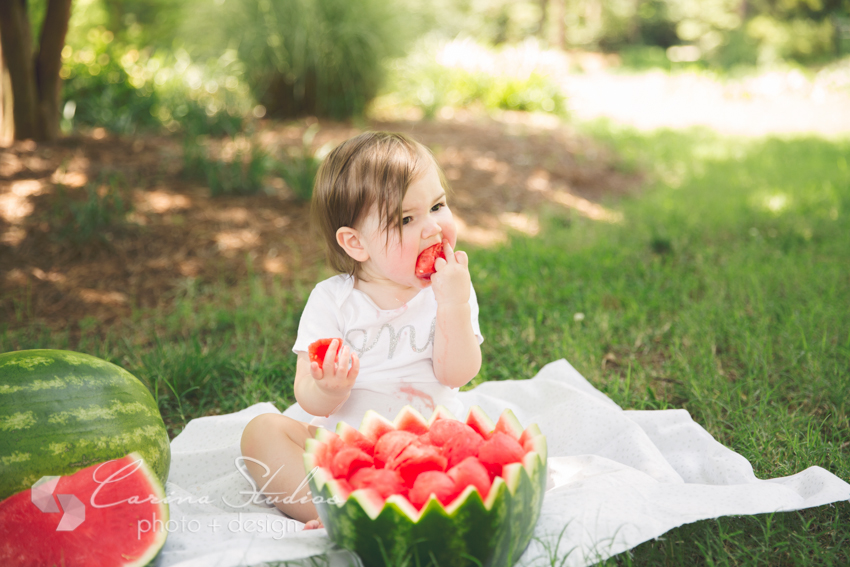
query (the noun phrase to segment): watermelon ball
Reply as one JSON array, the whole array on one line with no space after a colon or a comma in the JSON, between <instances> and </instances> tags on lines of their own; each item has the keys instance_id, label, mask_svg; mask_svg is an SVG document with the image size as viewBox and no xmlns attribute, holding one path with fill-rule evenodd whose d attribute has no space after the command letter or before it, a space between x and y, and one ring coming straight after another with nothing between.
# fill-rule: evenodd
<instances>
[{"instance_id":1,"label":"watermelon ball","mask_svg":"<svg viewBox=\"0 0 850 567\"><path fill-rule=\"evenodd\" d=\"M422 472L416 479L409 493L409 500L417 509L421 509L429 499L433 493L439 502L446 505L456 498L459 493L456 482L445 473L441 471L433 471Z\"/></svg>"},{"instance_id":2,"label":"watermelon ball","mask_svg":"<svg viewBox=\"0 0 850 567\"><path fill-rule=\"evenodd\" d=\"M492 437L481 445L478 453L478 457L480 461L488 470L492 474L497 475L501 475L503 465L521 461L525 453L521 445L514 439L505 433L495 432Z\"/></svg>"},{"instance_id":3,"label":"watermelon ball","mask_svg":"<svg viewBox=\"0 0 850 567\"><path fill-rule=\"evenodd\" d=\"M375 442L356 429L344 422L340 422L338 425L338 436L347 445L356 447L370 455L374 455L375 446Z\"/></svg>"},{"instance_id":4,"label":"watermelon ball","mask_svg":"<svg viewBox=\"0 0 850 567\"><path fill-rule=\"evenodd\" d=\"M308 347L308 353L311 362L317 362L320 369L323 368L323 365L327 350L333 340L338 340L341 346L342 342L342 339L327 338L325 339L320 339L312 343ZM338 363L339 354L339 350L338 348L334 362Z\"/></svg>"},{"instance_id":5,"label":"watermelon ball","mask_svg":"<svg viewBox=\"0 0 850 567\"><path fill-rule=\"evenodd\" d=\"M347 479L358 470L365 467L371 467L374 463L373 458L358 448L346 446L334 455L331 465L331 471L335 478L343 478Z\"/></svg>"},{"instance_id":6,"label":"watermelon ball","mask_svg":"<svg viewBox=\"0 0 850 567\"><path fill-rule=\"evenodd\" d=\"M403 479L406 485L412 487L417 477L424 472L433 470L442 471L446 470L447 459L440 454L437 448L429 445L423 445L411 444L406 447L396 458L386 464L387 468L397 470Z\"/></svg>"},{"instance_id":7,"label":"watermelon ball","mask_svg":"<svg viewBox=\"0 0 850 567\"><path fill-rule=\"evenodd\" d=\"M351 486L355 489L363 489L370 488L376 491L381 497L385 499L394 494L400 494L405 495L408 488L404 485L403 480L397 471L386 469L377 469L373 466L360 469L351 476L350 481Z\"/></svg>"},{"instance_id":8,"label":"watermelon ball","mask_svg":"<svg viewBox=\"0 0 850 567\"><path fill-rule=\"evenodd\" d=\"M455 483L460 493L467 486L471 485L476 488L483 499L486 498L491 486L491 481L487 470L478 458L470 456L465 459L455 466L448 470L447 474Z\"/></svg>"},{"instance_id":9,"label":"watermelon ball","mask_svg":"<svg viewBox=\"0 0 850 567\"><path fill-rule=\"evenodd\" d=\"M459 436L468 436L473 435L477 436L476 432L469 426L457 420L443 419L439 419L432 424L429 433L429 438L431 443L436 446L443 447L451 438Z\"/></svg>"},{"instance_id":10,"label":"watermelon ball","mask_svg":"<svg viewBox=\"0 0 850 567\"><path fill-rule=\"evenodd\" d=\"M447 460L447 467L451 468L458 464L466 458L472 456L477 456L480 448L485 441L476 433L465 431L452 437L445 442L441 449L441 453Z\"/></svg>"},{"instance_id":11,"label":"watermelon ball","mask_svg":"<svg viewBox=\"0 0 850 567\"><path fill-rule=\"evenodd\" d=\"M417 439L417 435L411 432L398 430L387 433L380 437L375 445L374 455L376 467L384 467L386 463L392 460L404 450L409 445Z\"/></svg>"}]
</instances>

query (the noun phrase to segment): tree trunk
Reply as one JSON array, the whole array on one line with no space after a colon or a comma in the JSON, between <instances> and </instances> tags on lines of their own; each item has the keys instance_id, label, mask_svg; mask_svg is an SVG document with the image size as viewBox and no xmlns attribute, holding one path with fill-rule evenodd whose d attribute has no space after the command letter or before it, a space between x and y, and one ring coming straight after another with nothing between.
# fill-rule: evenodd
<instances>
[{"instance_id":1,"label":"tree trunk","mask_svg":"<svg viewBox=\"0 0 850 567\"><path fill-rule=\"evenodd\" d=\"M5 64L10 76L12 85L14 134L16 139L40 138L40 130L37 111L38 105L38 95L35 83L30 25L24 0L0 0L0 36Z\"/></svg>"},{"instance_id":2,"label":"tree trunk","mask_svg":"<svg viewBox=\"0 0 850 567\"><path fill-rule=\"evenodd\" d=\"M60 80L61 54L67 30L72 0L49 0L41 35L38 56L34 57L26 0L0 0L0 44L3 60L11 84L12 116L14 139L48 140L58 138L59 128ZM4 115L3 130L7 129L8 116Z\"/></svg>"},{"instance_id":3,"label":"tree trunk","mask_svg":"<svg viewBox=\"0 0 850 567\"><path fill-rule=\"evenodd\" d=\"M536 33L537 36L544 41L548 40L547 39L547 20L548 0L537 0L540 8L540 16L538 22Z\"/></svg>"},{"instance_id":4,"label":"tree trunk","mask_svg":"<svg viewBox=\"0 0 850 567\"><path fill-rule=\"evenodd\" d=\"M5 146L12 142L14 138L13 119L13 110L12 106L13 102L11 90L11 81L8 71L3 63L2 46L0 42L0 147Z\"/></svg>"},{"instance_id":5,"label":"tree trunk","mask_svg":"<svg viewBox=\"0 0 850 567\"><path fill-rule=\"evenodd\" d=\"M50 0L41 32L39 53L35 61L35 72L39 97L39 113L44 139L51 140L58 138L60 130L59 123L61 96L61 81L59 75L61 68L61 53L65 43L65 37L67 33L72 0Z\"/></svg>"},{"instance_id":6,"label":"tree trunk","mask_svg":"<svg viewBox=\"0 0 850 567\"><path fill-rule=\"evenodd\" d=\"M554 45L558 48L565 49L566 45L566 38L565 19L566 15L565 8L565 0L552 0L551 4L552 12L551 16L555 23L554 34Z\"/></svg>"}]
</instances>

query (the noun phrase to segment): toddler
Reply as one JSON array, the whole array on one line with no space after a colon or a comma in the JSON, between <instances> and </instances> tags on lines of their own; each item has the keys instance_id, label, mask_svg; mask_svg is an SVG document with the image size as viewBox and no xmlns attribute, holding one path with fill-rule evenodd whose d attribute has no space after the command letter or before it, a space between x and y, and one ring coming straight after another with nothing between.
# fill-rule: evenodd
<instances>
[{"instance_id":1,"label":"toddler","mask_svg":"<svg viewBox=\"0 0 850 567\"><path fill-rule=\"evenodd\" d=\"M478 307L464 252L455 252L457 229L447 202L447 181L428 148L402 134L369 131L344 142L330 153L318 172L313 195L312 214L326 242L330 264L339 274L316 285L303 311L293 352L298 356L293 390L302 409L315 417L308 424L274 413L255 417L244 430L240 446L249 472L265 495L283 512L313 528L321 525L304 480L303 453L306 439L314 436L317 426L333 430L340 420L358 428L366 410L373 409L391 420L408 403L427 418L437 405L443 405L460 419L464 410L455 393L479 372L481 361ZM419 253L440 242L446 257L437 259L433 276L417 277L415 269ZM334 338L321 365L308 359L308 345L321 338Z\"/></svg>"}]
</instances>

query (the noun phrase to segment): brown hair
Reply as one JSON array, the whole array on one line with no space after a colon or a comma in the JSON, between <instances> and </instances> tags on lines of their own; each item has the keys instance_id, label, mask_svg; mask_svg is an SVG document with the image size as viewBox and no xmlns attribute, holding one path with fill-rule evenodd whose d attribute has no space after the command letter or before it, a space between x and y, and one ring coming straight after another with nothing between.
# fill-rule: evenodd
<instances>
[{"instance_id":1,"label":"brown hair","mask_svg":"<svg viewBox=\"0 0 850 567\"><path fill-rule=\"evenodd\" d=\"M359 262L350 257L338 243L336 237L337 230L342 227L356 228L376 203L381 225L387 230L387 240L391 229L402 231L402 202L409 186L432 164L437 168L443 188L448 192L448 186L442 171L428 148L404 134L385 132L366 132L344 142L331 151L318 170L313 191L311 209L314 224L318 227L326 243L328 260L333 270L355 276L359 268Z\"/></svg>"}]
</instances>

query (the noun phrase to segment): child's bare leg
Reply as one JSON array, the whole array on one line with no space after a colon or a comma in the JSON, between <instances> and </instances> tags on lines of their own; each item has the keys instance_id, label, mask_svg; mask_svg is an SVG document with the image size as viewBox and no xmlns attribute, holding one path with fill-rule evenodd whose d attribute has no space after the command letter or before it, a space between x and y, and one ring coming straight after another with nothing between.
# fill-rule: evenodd
<instances>
[{"instance_id":1,"label":"child's bare leg","mask_svg":"<svg viewBox=\"0 0 850 567\"><path fill-rule=\"evenodd\" d=\"M303 454L306 440L314 435L317 427L277 414L261 414L250 421L243 431L241 442L241 449L248 471L256 483L259 490L269 497L277 508L292 518L305 523L318 518L308 484L304 482L306 475L303 462Z\"/></svg>"}]
</instances>

